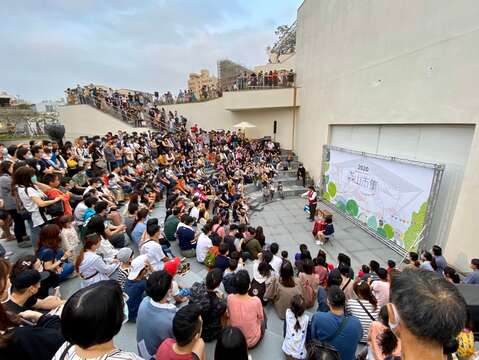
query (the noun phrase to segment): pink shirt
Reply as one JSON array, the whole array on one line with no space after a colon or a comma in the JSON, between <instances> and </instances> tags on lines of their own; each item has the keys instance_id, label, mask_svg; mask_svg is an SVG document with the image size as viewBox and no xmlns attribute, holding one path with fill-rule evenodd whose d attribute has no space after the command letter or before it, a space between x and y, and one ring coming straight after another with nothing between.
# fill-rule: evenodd
<instances>
[{"instance_id":1,"label":"pink shirt","mask_svg":"<svg viewBox=\"0 0 479 360\"><path fill-rule=\"evenodd\" d=\"M389 302L389 290L390 286L389 282L386 282L378 280L376 281L375 281L371 284L371 288L374 295L378 302L377 307L380 308Z\"/></svg>"},{"instance_id":2,"label":"pink shirt","mask_svg":"<svg viewBox=\"0 0 479 360\"><path fill-rule=\"evenodd\" d=\"M264 318L262 305L260 299L257 297L252 297L247 300L240 298L240 295L230 294L227 299L228 311L230 319L230 325L237 327L242 331L246 339L249 348L257 344L261 337L261 323Z\"/></svg>"}]
</instances>

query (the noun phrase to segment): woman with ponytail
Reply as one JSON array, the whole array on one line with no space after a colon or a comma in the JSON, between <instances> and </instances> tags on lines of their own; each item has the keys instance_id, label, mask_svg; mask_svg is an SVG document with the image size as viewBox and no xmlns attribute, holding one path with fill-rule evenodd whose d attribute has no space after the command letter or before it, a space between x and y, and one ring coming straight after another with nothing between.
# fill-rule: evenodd
<instances>
[{"instance_id":1,"label":"woman with ponytail","mask_svg":"<svg viewBox=\"0 0 479 360\"><path fill-rule=\"evenodd\" d=\"M353 288L357 298L347 300L345 310L346 313L354 316L360 320L363 330L363 336L361 342L366 344L368 336L368 332L372 322L378 318L379 308L378 310L377 300L373 294L370 286L367 281L364 281L358 278L358 281L354 283Z\"/></svg>"},{"instance_id":2,"label":"woman with ponytail","mask_svg":"<svg viewBox=\"0 0 479 360\"><path fill-rule=\"evenodd\" d=\"M401 344L398 338L394 334L389 327L389 320L387 307L383 306L379 312L378 320L373 322L372 323L369 329L368 338L368 359L380 360L391 359L400 359L401 351Z\"/></svg>"},{"instance_id":3,"label":"woman with ponytail","mask_svg":"<svg viewBox=\"0 0 479 360\"><path fill-rule=\"evenodd\" d=\"M75 264L75 269L82 279L81 284L81 288L83 288L99 281L108 280L109 276L113 274L120 264L117 262L107 265L103 260L96 252L96 251L100 245L101 237L95 233L91 233L85 237L83 249L80 252Z\"/></svg>"},{"instance_id":4,"label":"woman with ponytail","mask_svg":"<svg viewBox=\"0 0 479 360\"><path fill-rule=\"evenodd\" d=\"M305 359L307 355L307 352L305 347L308 323L309 321L309 315L305 313L306 308L304 298L300 295L294 295L291 301L291 305L286 311L284 334L284 339L282 349L288 360Z\"/></svg>"},{"instance_id":5,"label":"woman with ponytail","mask_svg":"<svg viewBox=\"0 0 479 360\"><path fill-rule=\"evenodd\" d=\"M136 218L132 225L133 230L132 231L132 237L131 239L136 246L139 247L140 241L142 236L146 229L146 223L149 212L150 211L146 208L141 208L141 209L137 211Z\"/></svg>"}]
</instances>

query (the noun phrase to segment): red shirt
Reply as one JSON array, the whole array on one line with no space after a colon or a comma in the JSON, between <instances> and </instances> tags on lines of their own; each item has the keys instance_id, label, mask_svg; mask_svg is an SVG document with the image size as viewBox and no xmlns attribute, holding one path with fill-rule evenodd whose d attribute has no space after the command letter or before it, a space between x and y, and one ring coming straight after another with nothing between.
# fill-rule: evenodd
<instances>
[{"instance_id":1,"label":"red shirt","mask_svg":"<svg viewBox=\"0 0 479 360\"><path fill-rule=\"evenodd\" d=\"M156 360L196 360L198 357L192 354L177 354L173 349L173 345L177 342L173 339L167 337L162 343L158 349L155 356Z\"/></svg>"},{"instance_id":2,"label":"red shirt","mask_svg":"<svg viewBox=\"0 0 479 360\"><path fill-rule=\"evenodd\" d=\"M63 201L64 211L64 215L72 215L72 209L69 202L70 196L69 194L65 194L61 191L59 189L53 188L44 193L48 196L48 198L52 200L56 198L57 196L61 196L65 195L66 199Z\"/></svg>"}]
</instances>

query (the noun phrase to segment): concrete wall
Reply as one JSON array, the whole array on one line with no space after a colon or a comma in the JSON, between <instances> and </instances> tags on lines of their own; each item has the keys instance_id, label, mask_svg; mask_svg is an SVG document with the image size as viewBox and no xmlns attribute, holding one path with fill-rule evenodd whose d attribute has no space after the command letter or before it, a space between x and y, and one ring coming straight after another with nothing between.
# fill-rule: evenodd
<instances>
[{"instance_id":1,"label":"concrete wall","mask_svg":"<svg viewBox=\"0 0 479 360\"><path fill-rule=\"evenodd\" d=\"M60 122L65 126L65 138L71 140L81 136L103 135L110 131L114 133L118 132L119 130L131 132L135 131L139 132L147 130L146 128L137 128L130 126L122 121L117 119L110 115L104 113L88 105L67 105L58 108Z\"/></svg>"},{"instance_id":2,"label":"concrete wall","mask_svg":"<svg viewBox=\"0 0 479 360\"><path fill-rule=\"evenodd\" d=\"M469 124L476 127L479 117L476 92L476 85L479 78L479 2L472 0L408 0L398 1L366 0L362 1L306 0L298 11L296 67L298 86L302 88L301 101L296 129L295 150L315 179L319 181L322 152L321 145L329 142L331 125L348 124L353 126L371 124ZM456 206L450 210L451 224L445 247L446 256L451 263L466 270L470 257L479 255L479 244L476 240L476 215L479 211L479 136L474 131L462 182L457 184L459 191ZM439 131L436 141L441 143L442 137ZM398 130L396 137L402 136Z\"/></svg>"},{"instance_id":3,"label":"concrete wall","mask_svg":"<svg viewBox=\"0 0 479 360\"><path fill-rule=\"evenodd\" d=\"M288 54L280 57L280 62L276 63L270 63L262 65L259 65L254 67L254 71L257 73L261 71L266 72L264 71L270 72L268 71L281 70L291 70L291 68L294 72L296 69L295 59L296 55L295 53L291 54Z\"/></svg>"},{"instance_id":4,"label":"concrete wall","mask_svg":"<svg viewBox=\"0 0 479 360\"><path fill-rule=\"evenodd\" d=\"M283 149L292 149L293 143L293 100L294 93L293 89L273 89L271 90L254 90L248 91L226 92L223 97L206 102L170 105L163 107L168 111L177 111L188 119L191 125L195 123L205 129L234 129L234 125L244 121L254 124L256 128L246 129L247 136L254 138L260 138L266 136L270 136L280 142ZM277 121L277 133L275 138L273 132L274 121Z\"/></svg>"}]
</instances>

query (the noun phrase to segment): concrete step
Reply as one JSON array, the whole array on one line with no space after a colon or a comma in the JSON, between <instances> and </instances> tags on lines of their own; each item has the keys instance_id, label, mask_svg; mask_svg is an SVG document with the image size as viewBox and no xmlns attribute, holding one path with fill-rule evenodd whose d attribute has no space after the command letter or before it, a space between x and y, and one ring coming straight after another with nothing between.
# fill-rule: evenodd
<instances>
[{"instance_id":1,"label":"concrete step","mask_svg":"<svg viewBox=\"0 0 479 360\"><path fill-rule=\"evenodd\" d=\"M282 154L281 157L282 160L285 161L287 160L288 156L287 154ZM299 159L297 155L294 155L292 160L294 161L298 161Z\"/></svg>"},{"instance_id":2,"label":"concrete step","mask_svg":"<svg viewBox=\"0 0 479 360\"><path fill-rule=\"evenodd\" d=\"M284 186L283 191L284 197L296 197L302 194L307 191L307 188L303 187L300 185L287 185L289 186ZM256 191L249 194L248 194L247 198L249 199L250 203L257 202L263 202L263 195L261 191ZM275 191L274 198L279 198L279 194Z\"/></svg>"}]
</instances>

